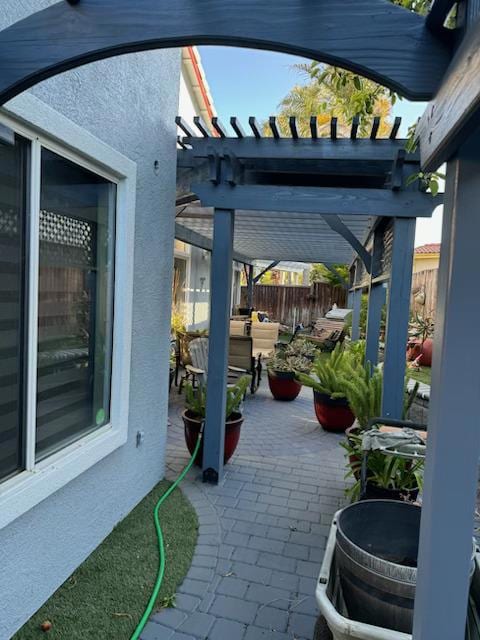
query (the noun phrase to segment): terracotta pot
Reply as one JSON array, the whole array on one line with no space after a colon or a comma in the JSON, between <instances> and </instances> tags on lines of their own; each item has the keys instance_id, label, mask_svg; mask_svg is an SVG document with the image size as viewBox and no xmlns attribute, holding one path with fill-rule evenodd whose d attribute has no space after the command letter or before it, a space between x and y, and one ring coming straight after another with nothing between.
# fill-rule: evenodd
<instances>
[{"instance_id":1,"label":"terracotta pot","mask_svg":"<svg viewBox=\"0 0 480 640\"><path fill-rule=\"evenodd\" d=\"M236 449L240 438L240 431L244 419L242 414L234 412L226 422L225 427L224 462L226 464L232 456ZM184 424L184 434L187 447L192 456L198 440L202 422L198 416L187 409L182 413L182 417ZM203 440L195 459L195 464L202 467L203 453Z\"/></svg>"},{"instance_id":2,"label":"terracotta pot","mask_svg":"<svg viewBox=\"0 0 480 640\"><path fill-rule=\"evenodd\" d=\"M268 381L270 390L274 398L281 401L292 401L299 395L302 385L296 380L293 372L279 372L268 370Z\"/></svg>"},{"instance_id":3,"label":"terracotta pot","mask_svg":"<svg viewBox=\"0 0 480 640\"><path fill-rule=\"evenodd\" d=\"M320 393L314 390L314 405L316 417L324 430L332 432L342 432L351 427L355 419L354 415L350 409L346 398L335 399L331 399L328 395Z\"/></svg>"},{"instance_id":4,"label":"terracotta pot","mask_svg":"<svg viewBox=\"0 0 480 640\"><path fill-rule=\"evenodd\" d=\"M412 361L416 359L421 353L422 357L420 361L420 366L426 366L431 367L432 363L433 341L431 338L427 338L422 345L421 341L419 339L415 339L409 340L407 351L407 360Z\"/></svg>"}]
</instances>

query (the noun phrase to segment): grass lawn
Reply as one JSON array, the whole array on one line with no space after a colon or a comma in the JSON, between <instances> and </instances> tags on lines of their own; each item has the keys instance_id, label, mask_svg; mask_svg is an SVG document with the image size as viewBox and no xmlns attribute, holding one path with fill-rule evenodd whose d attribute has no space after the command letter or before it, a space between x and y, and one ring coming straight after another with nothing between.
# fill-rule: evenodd
<instances>
[{"instance_id":1,"label":"grass lawn","mask_svg":"<svg viewBox=\"0 0 480 640\"><path fill-rule=\"evenodd\" d=\"M431 386L431 368L429 367L422 366L420 371L414 371L409 369L408 372L411 378L418 381L426 384Z\"/></svg>"},{"instance_id":2,"label":"grass lawn","mask_svg":"<svg viewBox=\"0 0 480 640\"><path fill-rule=\"evenodd\" d=\"M104 541L17 633L12 640L122 640L130 638L147 604L156 576L158 561L157 540L154 527L152 513L157 500L169 486L168 482L162 481L146 497L112 532ZM160 518L165 540L166 552L166 573L157 603L157 610L168 602L190 567L197 537L198 521L193 508L178 488L167 500L160 510ZM52 623L52 628L47 635L39 627L46 619Z\"/></svg>"}]
</instances>

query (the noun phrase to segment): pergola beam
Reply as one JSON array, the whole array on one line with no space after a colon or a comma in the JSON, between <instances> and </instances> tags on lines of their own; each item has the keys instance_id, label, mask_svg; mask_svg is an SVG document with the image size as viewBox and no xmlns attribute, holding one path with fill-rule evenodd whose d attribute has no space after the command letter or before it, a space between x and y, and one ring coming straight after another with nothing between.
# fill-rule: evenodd
<instances>
[{"instance_id":1,"label":"pergola beam","mask_svg":"<svg viewBox=\"0 0 480 640\"><path fill-rule=\"evenodd\" d=\"M269 265L253 278L253 281L255 285L260 280L263 275L272 269L279 264L280 261L276 260L278 261L272 261Z\"/></svg>"},{"instance_id":2,"label":"pergola beam","mask_svg":"<svg viewBox=\"0 0 480 640\"><path fill-rule=\"evenodd\" d=\"M447 71L446 75L436 96L429 104L417 127L417 133L420 144L422 168L426 171L433 171L450 158L466 139L473 133L480 123L480 18L469 29L458 49Z\"/></svg>"},{"instance_id":3,"label":"pergola beam","mask_svg":"<svg viewBox=\"0 0 480 640\"><path fill-rule=\"evenodd\" d=\"M217 186L202 183L192 185L192 189L198 196L204 206L262 211L282 211L292 213L309 213L322 215L351 215L397 217L430 217L435 207L443 202L442 196L434 196L418 191L402 191L396 192L386 189L366 189L322 187L240 185L233 187L222 184Z\"/></svg>"},{"instance_id":4,"label":"pergola beam","mask_svg":"<svg viewBox=\"0 0 480 640\"><path fill-rule=\"evenodd\" d=\"M450 48L425 27L425 18L382 0L345 0L341 2L293 0L237 0L211 0L199 9L197 0L177 0L174 12L170 0L136 0L133 6L131 0L116 0L113 12L111 0L100 0L80 3L75 7L62 0L15 23L0 32L0 105L42 80L89 62L138 51L194 45L222 45L274 50L324 62L347 69L373 80L413 100L428 100L435 94L450 59Z\"/></svg>"},{"instance_id":5,"label":"pergola beam","mask_svg":"<svg viewBox=\"0 0 480 640\"><path fill-rule=\"evenodd\" d=\"M258 137L250 136L239 138L226 138L187 136L181 140L192 148L187 155L196 158L207 158L212 152L216 152L222 157L226 152L235 154L239 160L258 160L262 159L291 160L335 160L343 162L357 161L362 162L393 162L397 156L399 150L404 148L406 141L402 139L378 139L364 138L356 139L353 143L350 138L300 138L296 139L288 137L274 138L260 138L261 127L253 117L248 122ZM419 154L415 152L406 155L405 162L414 163L419 161Z\"/></svg>"},{"instance_id":6,"label":"pergola beam","mask_svg":"<svg viewBox=\"0 0 480 640\"><path fill-rule=\"evenodd\" d=\"M211 252L213 248L213 243L212 239L201 234L185 226L175 222L175 238L181 241L208 251ZM235 251L233 251L233 260L245 264L251 264L252 259L245 255Z\"/></svg>"}]
</instances>

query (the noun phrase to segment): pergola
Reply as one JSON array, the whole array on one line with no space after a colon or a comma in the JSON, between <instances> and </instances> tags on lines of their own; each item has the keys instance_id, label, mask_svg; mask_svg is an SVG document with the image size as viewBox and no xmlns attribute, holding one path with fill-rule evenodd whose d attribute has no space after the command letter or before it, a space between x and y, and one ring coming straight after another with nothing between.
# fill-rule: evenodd
<instances>
[{"instance_id":1,"label":"pergola","mask_svg":"<svg viewBox=\"0 0 480 640\"><path fill-rule=\"evenodd\" d=\"M236 117L231 118L232 135L216 117L212 119L212 129L218 136L209 135L209 128L197 116L194 121L198 134L179 116L176 121L186 136L179 137L176 237L212 251L210 341L206 423L204 435L204 479L216 482L222 476L227 365L232 262L233 254L249 264L255 259L272 260L272 266L282 260L298 260L327 264L350 263L358 256L350 290L353 310L352 335L358 337L362 288L368 286L369 308L367 327L367 358L375 365L377 361L381 314L387 286L389 291L384 365L383 416L401 419L403 406L403 388L414 240L416 217L429 216L442 200L420 190L418 181L407 187L408 177L419 172L419 154L405 152L405 140L395 139L401 122L396 118L388 138L377 138L380 119L375 118L368 138L358 138L358 120L354 120L347 138L339 137L336 118L331 119L329 137L319 137L315 116L310 121L311 137L299 137L297 120L292 116L289 121L290 136L281 138L276 117L269 118L269 136L264 137L255 118L249 120L251 135L247 134ZM253 271L251 267L248 272L249 298L253 290Z\"/></svg>"},{"instance_id":2,"label":"pergola","mask_svg":"<svg viewBox=\"0 0 480 640\"><path fill-rule=\"evenodd\" d=\"M220 44L282 51L337 65L372 79L413 100L431 100L418 128L422 169L430 172L448 160L430 417L413 634L415 640L460 640L464 633L469 585L470 552L480 444L476 402L480 389L480 346L475 330L465 350L465 333L480 324L480 299L475 295L477 279L472 256L476 256L480 224L476 209L480 200L480 0L458 1L459 26L453 32L443 26L455 0L434 0L430 12L425 18L382 0L262 0L177 0L174 6L167 0L62 0L0 31L0 104L42 80L85 63L133 51L197 44ZM330 186L322 184L283 185L248 181L240 148L291 147L293 161L300 161L304 148L322 149L323 141L267 140L242 136L232 141L220 133L219 139L192 140L188 155L207 161L208 175L191 186L204 207L214 208L211 331L221 330L210 349L212 362L221 362L211 377L213 393L208 400L206 442L211 468L222 468L215 453L215 402L221 411L225 363L229 280L220 269L232 261L235 211L261 211L336 217L346 226L354 216L374 216L383 222L371 228L372 257L370 278L371 316L374 326L378 302L372 292L377 290L379 255L376 239L386 233L381 224L393 225L390 273L406 272L411 253L416 210L411 201L425 202L427 195L400 188L373 187L361 202L344 183L332 190L343 190L343 198L335 198ZM389 296L389 315L404 315L408 283L403 281L395 299ZM403 349L406 327L399 321L386 340ZM331 151L347 143L332 140L323 145ZM349 149L366 147L361 140L349 140ZM375 199L374 192L385 198L388 191L390 201ZM187 233L205 236L187 226ZM257 152L251 159L265 161ZM404 157L403 174L409 169Z\"/></svg>"}]
</instances>

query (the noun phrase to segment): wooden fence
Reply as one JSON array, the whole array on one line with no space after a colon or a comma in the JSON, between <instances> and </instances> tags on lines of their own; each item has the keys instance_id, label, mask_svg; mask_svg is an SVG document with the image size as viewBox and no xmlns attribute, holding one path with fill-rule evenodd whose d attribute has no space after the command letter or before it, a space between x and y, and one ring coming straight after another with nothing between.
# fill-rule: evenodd
<instances>
[{"instance_id":1,"label":"wooden fence","mask_svg":"<svg viewBox=\"0 0 480 640\"><path fill-rule=\"evenodd\" d=\"M421 316L426 317L435 317L435 313L437 302L437 291L438 269L431 269L418 272L413 274L412 280L411 297L411 309L413 313L417 313Z\"/></svg>"},{"instance_id":2,"label":"wooden fence","mask_svg":"<svg viewBox=\"0 0 480 640\"><path fill-rule=\"evenodd\" d=\"M335 302L341 308L346 307L347 293L342 287L336 287L323 283L316 283L311 286L265 285L254 285L253 305L255 309L267 312L271 319L291 327L301 322L306 326L314 322L317 318L322 317L330 310ZM246 306L246 287L242 287L241 296L241 306Z\"/></svg>"}]
</instances>

